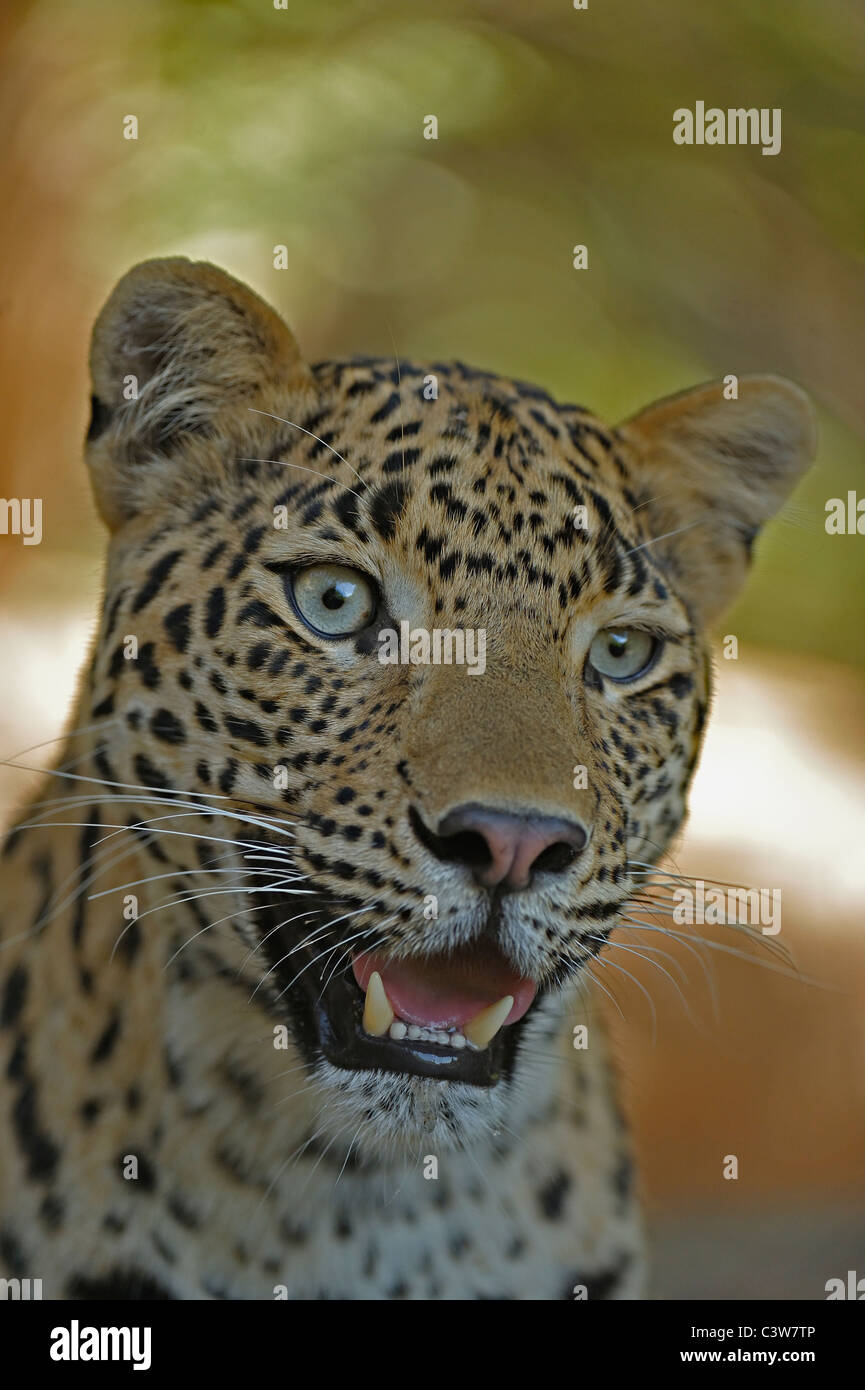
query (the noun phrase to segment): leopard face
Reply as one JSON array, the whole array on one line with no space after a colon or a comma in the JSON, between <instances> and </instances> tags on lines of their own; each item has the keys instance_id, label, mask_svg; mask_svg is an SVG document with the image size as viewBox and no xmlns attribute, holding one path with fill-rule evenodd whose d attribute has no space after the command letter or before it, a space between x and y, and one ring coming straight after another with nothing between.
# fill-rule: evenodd
<instances>
[{"instance_id":1,"label":"leopard face","mask_svg":"<svg viewBox=\"0 0 865 1390\"><path fill-rule=\"evenodd\" d=\"M681 826L709 700L708 628L742 583L755 533L782 501L813 454L813 416L801 391L778 378L741 378L733 399L716 383L654 405L616 429L534 387L459 365L366 359L305 365L287 328L254 294L215 268L176 261L145 263L123 279L101 314L93 340L93 416L87 453L100 510L112 531L103 617L86 686L94 770L152 867L135 931L164 932L167 975L180 998L203 963L238 979L270 1027L287 1029L299 1065L315 1078L325 1136L354 1131L362 1148L414 1152L425 1135L446 1146L506 1122L532 1049L560 1023L639 884ZM423 660L437 633L481 662Z\"/></svg>"}]
</instances>

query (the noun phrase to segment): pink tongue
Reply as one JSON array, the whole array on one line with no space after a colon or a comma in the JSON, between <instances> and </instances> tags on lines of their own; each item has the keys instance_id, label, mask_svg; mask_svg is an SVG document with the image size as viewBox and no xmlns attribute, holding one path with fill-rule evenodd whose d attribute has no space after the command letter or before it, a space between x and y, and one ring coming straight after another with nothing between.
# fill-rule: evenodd
<instances>
[{"instance_id":1,"label":"pink tongue","mask_svg":"<svg viewBox=\"0 0 865 1390\"><path fill-rule=\"evenodd\" d=\"M378 971L395 1014L407 1022L441 1028L464 1025L483 1009L507 995L513 995L514 1003L505 1023L514 1023L526 1013L536 993L536 984L515 974L501 959L481 957L431 960L389 960L377 952L363 952L353 960L353 971L359 985L365 992L371 973Z\"/></svg>"}]
</instances>

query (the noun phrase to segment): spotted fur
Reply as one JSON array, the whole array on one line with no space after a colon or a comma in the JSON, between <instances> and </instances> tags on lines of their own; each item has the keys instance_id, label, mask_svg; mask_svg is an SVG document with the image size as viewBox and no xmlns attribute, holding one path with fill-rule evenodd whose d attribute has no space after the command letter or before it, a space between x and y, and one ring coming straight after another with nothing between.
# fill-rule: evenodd
<instances>
[{"instance_id":1,"label":"spotted fur","mask_svg":"<svg viewBox=\"0 0 865 1390\"><path fill-rule=\"evenodd\" d=\"M528 385L454 363L415 364L370 358L305 365L287 328L254 294L215 268L174 260L139 265L115 289L93 332L93 414L86 453L100 510L111 532L102 614L67 743L54 771L5 841L0 882L0 1103L0 1266L7 1277L41 1277L46 1297L431 1299L633 1297L644 1292L642 1240L629 1153L595 999L609 936L637 888L634 864L653 864L681 825L709 702L708 627L742 584L753 539L814 454L811 407L798 389L776 378L741 378L735 401L713 383L651 407L617 429ZM263 943L274 913L319 930L324 962L344 971L356 933L370 932L396 955L445 952L495 932L500 950L543 987L493 1088L374 1071L344 1071L324 1059L293 987L284 988ZM313 636L291 605L286 570L315 561L349 564L376 579L390 621L487 630L487 672L473 679L459 666L381 665L368 634L335 642ZM580 820L592 834L575 863L491 904L463 866L437 859L413 829L412 810L432 827L466 801ZM665 637L660 659L642 679L620 688L592 675L584 660L594 632L608 624L643 626ZM572 1046L575 1025L588 1024L589 1047Z\"/></svg>"}]
</instances>

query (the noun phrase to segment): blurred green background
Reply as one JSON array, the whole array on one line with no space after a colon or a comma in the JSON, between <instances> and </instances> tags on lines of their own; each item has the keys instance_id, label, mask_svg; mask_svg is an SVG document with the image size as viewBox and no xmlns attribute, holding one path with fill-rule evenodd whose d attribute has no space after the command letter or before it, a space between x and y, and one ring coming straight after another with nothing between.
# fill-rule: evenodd
<instances>
[{"instance_id":1,"label":"blurred green background","mask_svg":"<svg viewBox=\"0 0 865 1390\"><path fill-rule=\"evenodd\" d=\"M842 0L671 0L573 8L568 0L480 0L424 6L400 0L292 0L280 11L268 0L129 0L37 0L6 5L3 18L6 227L4 231L3 493L46 497L44 556L28 567L34 583L69 551L96 555L99 542L79 459L87 392L84 368L90 321L116 278L137 258L178 253L213 259L250 282L281 309L311 359L359 352L457 358L538 382L614 421L653 398L728 372L771 370L788 374L810 390L822 413L821 463L759 546L756 579L723 630L749 640L865 665L865 539L824 533L825 500L865 486L862 464L865 182L862 76L865 65L865 7ZM759 147L674 146L672 112L699 99L708 105L782 108L781 154L763 157ZM572 269L572 246L587 244L589 269ZM0 546L0 566L21 563L21 549ZM289 269L272 268L276 244L289 247ZM138 117L139 140L123 139L123 117ZM424 116L438 118L438 140L423 139Z\"/></svg>"}]
</instances>

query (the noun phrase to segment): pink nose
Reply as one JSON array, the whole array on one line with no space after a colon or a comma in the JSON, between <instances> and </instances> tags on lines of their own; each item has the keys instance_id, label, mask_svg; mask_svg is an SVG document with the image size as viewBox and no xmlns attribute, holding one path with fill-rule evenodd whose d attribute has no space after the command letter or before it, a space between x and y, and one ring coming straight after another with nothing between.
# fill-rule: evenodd
<instances>
[{"instance_id":1,"label":"pink nose","mask_svg":"<svg viewBox=\"0 0 865 1390\"><path fill-rule=\"evenodd\" d=\"M529 813L522 815L504 812L473 803L456 808L444 817L436 835L420 833L424 842L440 859L461 862L471 868L477 881L484 887L502 886L509 889L520 889L528 886L535 871L559 873L568 868L588 842L588 832L579 822ZM414 816L415 828L420 832L419 817Z\"/></svg>"}]
</instances>

